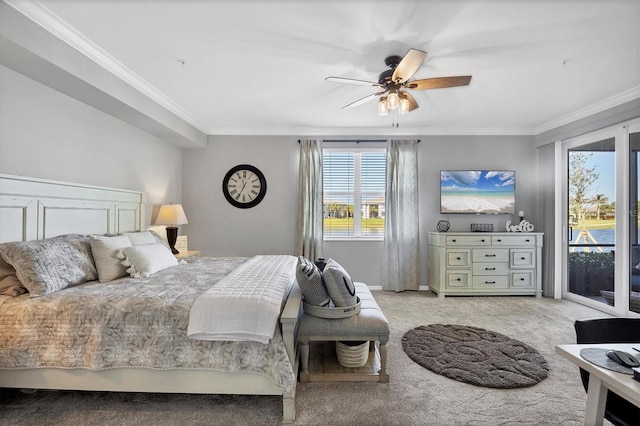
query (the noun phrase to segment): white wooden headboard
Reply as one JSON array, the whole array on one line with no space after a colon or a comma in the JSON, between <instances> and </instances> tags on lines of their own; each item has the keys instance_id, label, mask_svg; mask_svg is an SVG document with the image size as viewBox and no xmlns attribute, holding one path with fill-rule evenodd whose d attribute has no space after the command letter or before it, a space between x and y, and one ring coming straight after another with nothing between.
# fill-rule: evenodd
<instances>
[{"instance_id":1,"label":"white wooden headboard","mask_svg":"<svg viewBox=\"0 0 640 426\"><path fill-rule=\"evenodd\" d=\"M69 233L90 234L118 233L141 230L144 226L146 198L146 193L132 191L10 175L0 173L0 243L13 241L43 239Z\"/></svg>"}]
</instances>

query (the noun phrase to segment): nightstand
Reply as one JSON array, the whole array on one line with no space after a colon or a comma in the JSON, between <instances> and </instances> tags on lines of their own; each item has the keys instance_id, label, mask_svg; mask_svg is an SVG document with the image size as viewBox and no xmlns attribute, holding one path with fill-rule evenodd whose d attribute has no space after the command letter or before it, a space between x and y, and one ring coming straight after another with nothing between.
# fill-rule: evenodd
<instances>
[{"instance_id":1,"label":"nightstand","mask_svg":"<svg viewBox=\"0 0 640 426\"><path fill-rule=\"evenodd\" d=\"M200 256L200 251L194 251L188 250L190 251L182 251L179 253L174 255L178 259L180 259L195 258Z\"/></svg>"}]
</instances>

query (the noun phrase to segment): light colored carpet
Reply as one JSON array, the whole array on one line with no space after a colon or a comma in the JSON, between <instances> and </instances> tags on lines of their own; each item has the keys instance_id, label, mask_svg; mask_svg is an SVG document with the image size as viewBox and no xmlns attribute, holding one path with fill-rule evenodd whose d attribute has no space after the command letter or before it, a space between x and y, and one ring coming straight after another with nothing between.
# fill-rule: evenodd
<instances>
[{"instance_id":1,"label":"light colored carpet","mask_svg":"<svg viewBox=\"0 0 640 426\"><path fill-rule=\"evenodd\" d=\"M582 425L586 396L579 377L578 368L554 352L556 344L575 343L573 323L576 319L607 316L599 311L567 301L526 297L453 297L442 300L427 292L409 292L399 293L376 291L374 296L390 322L389 365L390 383L313 383L297 384L297 425ZM117 426L140 425L281 425L281 398L265 396L227 396L155 394L60 392L43 391L32 394L4 390L0 396L0 425L112 425ZM418 326L434 323L462 324L488 329L520 340L538 350L548 362L550 371L547 379L532 387L515 389L490 389L459 382L436 374L414 363L402 350L401 339L405 332Z\"/></svg>"}]
</instances>

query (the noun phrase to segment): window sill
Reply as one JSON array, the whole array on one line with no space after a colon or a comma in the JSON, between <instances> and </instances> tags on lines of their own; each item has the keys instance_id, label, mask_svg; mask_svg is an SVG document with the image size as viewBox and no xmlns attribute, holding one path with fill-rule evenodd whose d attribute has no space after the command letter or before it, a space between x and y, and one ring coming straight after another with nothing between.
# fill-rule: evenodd
<instances>
[{"instance_id":1,"label":"window sill","mask_svg":"<svg viewBox=\"0 0 640 426\"><path fill-rule=\"evenodd\" d=\"M328 237L323 239L324 242L383 242L385 238L381 237Z\"/></svg>"}]
</instances>

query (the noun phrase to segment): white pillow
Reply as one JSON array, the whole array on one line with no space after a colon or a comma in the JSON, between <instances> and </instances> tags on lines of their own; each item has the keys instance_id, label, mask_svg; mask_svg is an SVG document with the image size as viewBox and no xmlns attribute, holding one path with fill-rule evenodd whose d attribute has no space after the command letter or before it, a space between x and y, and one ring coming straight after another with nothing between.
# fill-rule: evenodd
<instances>
[{"instance_id":1,"label":"white pillow","mask_svg":"<svg viewBox=\"0 0 640 426\"><path fill-rule=\"evenodd\" d=\"M130 241L132 246L147 244L153 244L157 242L155 238L151 232L147 231L142 231L138 232L123 233L128 237Z\"/></svg>"},{"instance_id":2,"label":"white pillow","mask_svg":"<svg viewBox=\"0 0 640 426\"><path fill-rule=\"evenodd\" d=\"M101 282L107 282L127 275L126 268L121 264L121 260L116 257L119 251L132 245L130 240L126 235L112 236L91 235L90 238L91 249L98 274L98 280Z\"/></svg>"},{"instance_id":3,"label":"white pillow","mask_svg":"<svg viewBox=\"0 0 640 426\"><path fill-rule=\"evenodd\" d=\"M152 244L148 244L128 247L124 248L118 255L123 266L127 267L126 271L131 277L138 278L143 278L161 270L178 265L178 261L169 249L161 243L156 243Z\"/></svg>"}]
</instances>

